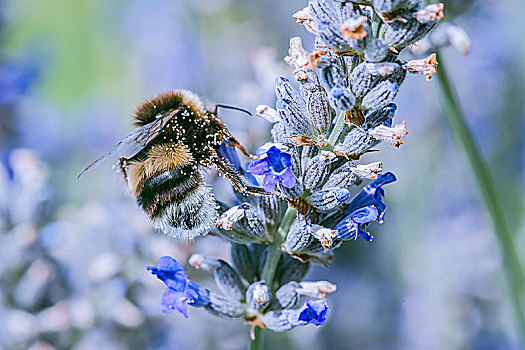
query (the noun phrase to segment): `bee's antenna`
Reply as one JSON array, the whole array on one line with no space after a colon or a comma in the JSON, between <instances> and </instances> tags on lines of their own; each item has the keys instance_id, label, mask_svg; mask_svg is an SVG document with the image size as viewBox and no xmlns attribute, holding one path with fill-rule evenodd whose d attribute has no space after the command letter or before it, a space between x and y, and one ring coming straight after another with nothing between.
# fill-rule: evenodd
<instances>
[{"instance_id":1,"label":"bee's antenna","mask_svg":"<svg viewBox=\"0 0 525 350\"><path fill-rule=\"evenodd\" d=\"M226 105L220 104L216 104L215 107L215 111L216 115L217 113L218 108L222 108L236 110L243 112L251 116L252 114L247 110L237 107Z\"/></svg>"}]
</instances>

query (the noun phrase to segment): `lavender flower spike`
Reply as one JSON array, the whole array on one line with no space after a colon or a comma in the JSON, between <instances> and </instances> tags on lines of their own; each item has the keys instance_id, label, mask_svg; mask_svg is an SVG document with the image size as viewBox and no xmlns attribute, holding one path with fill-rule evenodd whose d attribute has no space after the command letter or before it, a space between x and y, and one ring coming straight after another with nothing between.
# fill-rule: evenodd
<instances>
[{"instance_id":1,"label":"lavender flower spike","mask_svg":"<svg viewBox=\"0 0 525 350\"><path fill-rule=\"evenodd\" d=\"M263 186L265 191L269 192L273 191L276 185L280 183L287 188L293 188L297 181L291 170L291 155L277 147L279 145L270 143L259 148L256 154L261 158L249 164L247 168L247 171L254 175L263 176Z\"/></svg>"},{"instance_id":2,"label":"lavender flower spike","mask_svg":"<svg viewBox=\"0 0 525 350\"><path fill-rule=\"evenodd\" d=\"M156 276L165 283L168 288L162 296L161 306L164 313L171 313L174 309L178 311L187 318L187 303L195 307L201 307L206 306L210 302L208 289L207 290L196 283L188 279L185 271L182 265L172 257L164 256L158 260L156 267L147 267L147 270Z\"/></svg>"}]
</instances>

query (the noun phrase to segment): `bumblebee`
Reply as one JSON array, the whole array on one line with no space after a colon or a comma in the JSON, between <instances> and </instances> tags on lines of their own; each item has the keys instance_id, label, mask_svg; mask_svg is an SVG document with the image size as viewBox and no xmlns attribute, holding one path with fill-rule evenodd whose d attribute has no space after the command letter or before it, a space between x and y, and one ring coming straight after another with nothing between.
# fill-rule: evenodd
<instances>
[{"instance_id":1,"label":"bumblebee","mask_svg":"<svg viewBox=\"0 0 525 350\"><path fill-rule=\"evenodd\" d=\"M218 104L213 112L207 109L203 101L195 94L186 90L177 90L162 94L138 106L134 115L134 124L137 128L113 148L90 165L80 174L79 178L86 172L92 170L109 157L114 155L118 156L120 169L131 193L136 197L137 202L152 220L156 229L170 236L184 240L189 240L209 232L217 215L217 204L210 187L206 186L200 167L208 168L213 166L229 180L235 189L243 193L251 193L259 195L270 195L262 189L245 184L237 170L216 152L222 142L227 142L237 148L246 156L254 159L232 135L225 125L217 116L217 106L227 107Z\"/></svg>"}]
</instances>

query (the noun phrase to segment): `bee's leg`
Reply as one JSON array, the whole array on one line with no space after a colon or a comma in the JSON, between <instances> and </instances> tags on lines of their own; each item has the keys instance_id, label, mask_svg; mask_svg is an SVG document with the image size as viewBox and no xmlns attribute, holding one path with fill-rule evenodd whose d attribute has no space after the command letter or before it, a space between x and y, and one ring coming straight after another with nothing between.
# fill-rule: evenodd
<instances>
[{"instance_id":1,"label":"bee's leg","mask_svg":"<svg viewBox=\"0 0 525 350\"><path fill-rule=\"evenodd\" d=\"M230 135L227 139L232 145L233 146L239 149L243 155L253 160L258 159L257 157L250 154L234 137Z\"/></svg>"},{"instance_id":2,"label":"bee's leg","mask_svg":"<svg viewBox=\"0 0 525 350\"><path fill-rule=\"evenodd\" d=\"M267 193L264 189L254 186L250 186L245 184L240 175L238 171L225 162L220 159L217 155L211 156L210 162L215 165L218 170L227 178L236 190L242 193L249 193L257 195L274 195L271 193Z\"/></svg>"},{"instance_id":3,"label":"bee's leg","mask_svg":"<svg viewBox=\"0 0 525 350\"><path fill-rule=\"evenodd\" d=\"M128 184L127 166L127 160L124 158L119 158L119 166L120 170L122 173L124 179Z\"/></svg>"}]
</instances>

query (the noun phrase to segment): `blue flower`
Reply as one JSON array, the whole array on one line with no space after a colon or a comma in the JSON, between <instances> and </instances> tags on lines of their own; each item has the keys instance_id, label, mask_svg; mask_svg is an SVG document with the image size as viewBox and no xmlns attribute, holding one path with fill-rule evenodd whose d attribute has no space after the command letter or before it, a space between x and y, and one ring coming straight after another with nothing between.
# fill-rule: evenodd
<instances>
[{"instance_id":1,"label":"blue flower","mask_svg":"<svg viewBox=\"0 0 525 350\"><path fill-rule=\"evenodd\" d=\"M375 180L363 188L352 200L343 213L346 217L333 228L338 231L338 237L344 240L355 239L361 237L370 242L373 237L361 229L361 225L369 223L377 220L382 221L387 206L381 201L384 194L383 185L396 181L395 175L389 172L380 176Z\"/></svg>"},{"instance_id":2,"label":"blue flower","mask_svg":"<svg viewBox=\"0 0 525 350\"><path fill-rule=\"evenodd\" d=\"M182 265L172 257L164 256L159 259L156 267L147 267L147 270L156 276L165 283L168 288L162 296L161 306L164 313L169 313L176 309L187 318L187 304L197 307L205 306L210 303L209 296L209 292L198 284L188 279L185 271Z\"/></svg>"},{"instance_id":3,"label":"blue flower","mask_svg":"<svg viewBox=\"0 0 525 350\"><path fill-rule=\"evenodd\" d=\"M273 191L278 182L287 188L293 188L296 183L296 179L291 170L291 155L288 153L281 150L273 145L269 148L262 146L257 152L257 156L261 157L261 158L249 164L246 170L254 175L264 176L263 181L263 187L265 191L269 192Z\"/></svg>"},{"instance_id":4,"label":"blue flower","mask_svg":"<svg viewBox=\"0 0 525 350\"><path fill-rule=\"evenodd\" d=\"M310 323L316 325L322 325L326 321L326 317L328 310L328 308L325 300L316 300L318 301L307 300L305 304L300 311L298 317L298 321Z\"/></svg>"}]
</instances>

